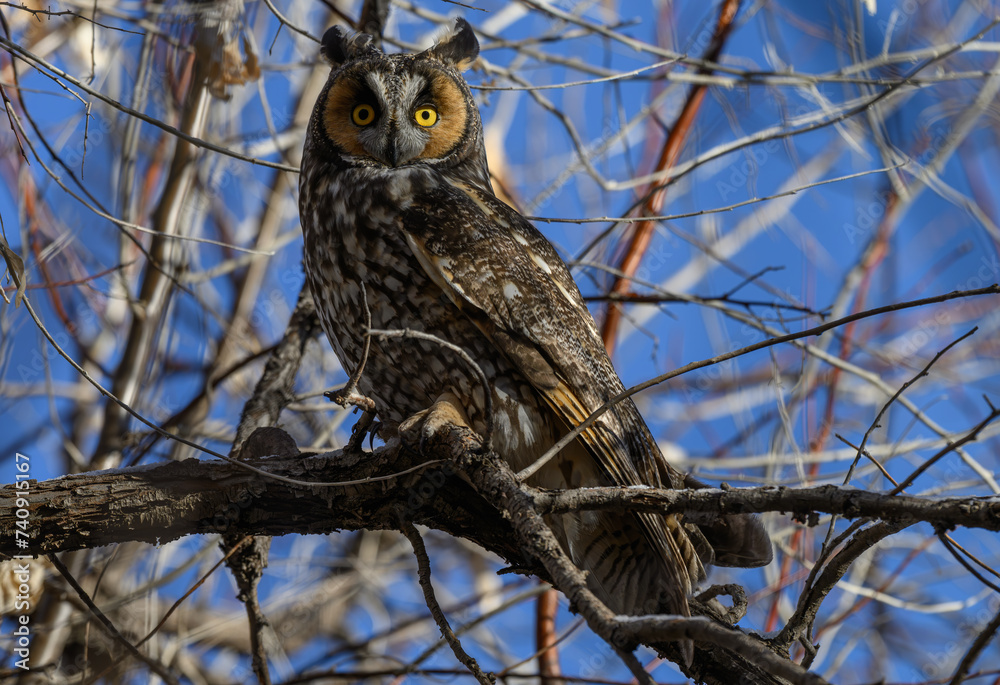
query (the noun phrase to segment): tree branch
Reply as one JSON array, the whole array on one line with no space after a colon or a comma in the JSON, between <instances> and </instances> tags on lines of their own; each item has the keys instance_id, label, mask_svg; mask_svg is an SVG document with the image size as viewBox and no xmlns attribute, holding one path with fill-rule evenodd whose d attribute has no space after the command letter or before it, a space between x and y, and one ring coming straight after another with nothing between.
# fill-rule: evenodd
<instances>
[{"instance_id":1,"label":"tree branch","mask_svg":"<svg viewBox=\"0 0 1000 685\"><path fill-rule=\"evenodd\" d=\"M407 453L396 443L373 452L345 454L342 450L305 458L297 453L248 459L247 464L271 473L319 482L353 482L346 486L309 488L260 476L233 463L216 460L188 460L71 475L45 481L31 481L30 490L17 490L13 484L0 488L0 556L26 553L15 546L15 498L27 496L32 537L28 553L37 555L98 547L132 541L163 544L186 535L230 532L245 535L327 534L339 530L398 530L397 508L402 504L412 521L478 542L523 569L533 571L500 515L480 499L449 465L436 462L420 468L425 460ZM410 469L416 470L396 477L364 482L374 476Z\"/></svg>"},{"instance_id":2,"label":"tree branch","mask_svg":"<svg viewBox=\"0 0 1000 685\"><path fill-rule=\"evenodd\" d=\"M430 560L421 536L413 524L405 520L400 520L400 529L410 542L418 563L418 579L427 605L443 637L448 643L457 659L469 670L479 683L489 685L495 682L495 676L491 673L484 673L474 658L466 652L452 629L444 612L437 600L432 586Z\"/></svg>"},{"instance_id":3,"label":"tree branch","mask_svg":"<svg viewBox=\"0 0 1000 685\"><path fill-rule=\"evenodd\" d=\"M804 522L815 512L843 515L847 518L869 517L906 523L923 521L947 528L960 526L1000 531L1000 500L995 497L940 498L883 494L844 486L822 485L808 488L790 488L782 486L764 486L759 488L666 490L647 488L619 488L611 487L585 488L563 491L538 491L535 495L535 503L541 513L551 514L582 510L600 509L689 513L697 512L723 514L775 512L790 513L794 519Z\"/></svg>"},{"instance_id":4,"label":"tree branch","mask_svg":"<svg viewBox=\"0 0 1000 685\"><path fill-rule=\"evenodd\" d=\"M325 484L311 487L265 478L230 462L190 460L69 476L32 484L27 495L33 554L43 554L131 541L162 543L190 534L270 535L326 533L341 529L398 530L401 508L405 519L469 539L502 556L518 570L552 581L570 600L571 606L633 668L638 662L628 655L641 642L683 664L678 640L695 639L694 659L684 669L688 676L709 683L730 683L735 673L750 683L819 683L823 680L773 653L762 639L709 619L695 601L693 610L706 616L625 618L614 615L587 588L584 574L569 561L542 516L571 510L605 508L728 514L741 512L788 511L801 518L819 510L848 517L869 516L887 518L885 532L889 534L911 523L924 520L944 529L955 525L1000 530L1000 503L991 498L940 499L884 495L829 485L798 490L780 487L667 491L652 489L592 488L563 492L542 491L520 484L508 466L496 456L478 449L478 437L464 429L457 428L429 448L437 459L430 463L393 443L368 454L335 452L303 458L291 444L270 443L289 453L266 457L255 454L250 463L268 472ZM17 522L13 498L26 493L10 484L0 489L0 554L15 555L13 530ZM814 587L814 607L855 557L842 553ZM810 612L804 613L798 628L808 625Z\"/></svg>"}]
</instances>

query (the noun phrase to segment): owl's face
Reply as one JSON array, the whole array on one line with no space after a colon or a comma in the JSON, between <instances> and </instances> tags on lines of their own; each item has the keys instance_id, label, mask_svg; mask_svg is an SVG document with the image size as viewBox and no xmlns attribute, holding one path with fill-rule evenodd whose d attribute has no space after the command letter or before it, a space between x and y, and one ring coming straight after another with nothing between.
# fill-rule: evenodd
<instances>
[{"instance_id":1,"label":"owl's face","mask_svg":"<svg viewBox=\"0 0 1000 685\"><path fill-rule=\"evenodd\" d=\"M478 111L468 86L460 74L478 56L479 46L470 26L460 19L455 29L430 49L415 55L386 55L373 45L371 38L364 34L348 37L337 27L330 29L323 37L323 53L335 68L318 102L313 121L314 133L325 140L328 148L347 166L386 167L454 165L476 154L476 148L482 146Z\"/></svg>"}]
</instances>

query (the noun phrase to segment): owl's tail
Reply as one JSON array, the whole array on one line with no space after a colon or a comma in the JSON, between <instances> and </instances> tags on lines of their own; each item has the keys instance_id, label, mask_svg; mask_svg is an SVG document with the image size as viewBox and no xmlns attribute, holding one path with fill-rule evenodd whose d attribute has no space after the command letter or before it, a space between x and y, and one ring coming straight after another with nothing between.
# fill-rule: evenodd
<instances>
[{"instance_id":1,"label":"owl's tail","mask_svg":"<svg viewBox=\"0 0 1000 685\"><path fill-rule=\"evenodd\" d=\"M768 535L758 516L754 514L734 514L719 516L686 514L684 523L696 526L709 548L701 552L701 557L704 563L730 567L755 568L769 564L773 558L773 549ZM711 487L690 475L684 475L684 486L693 489L699 489Z\"/></svg>"},{"instance_id":2,"label":"owl's tail","mask_svg":"<svg viewBox=\"0 0 1000 685\"><path fill-rule=\"evenodd\" d=\"M638 616L657 614L690 615L687 598L691 591L691 581L696 582L706 577L699 553L683 525L673 516L649 515L659 520L669 539L668 546L677 552L673 559L668 559L650 543L643 526L635 515L606 512L582 512L553 517L552 525L570 557L577 566L586 572L589 589L616 614ZM693 645L689 639L677 643L683 657L688 664L693 656Z\"/></svg>"},{"instance_id":3,"label":"owl's tail","mask_svg":"<svg viewBox=\"0 0 1000 685\"><path fill-rule=\"evenodd\" d=\"M690 615L688 600L693 584L706 578L705 566L712 564L726 566L753 567L770 563L773 554L770 541L762 524L754 514L740 514L694 518L688 515L681 521L674 515L636 514L609 512L578 512L554 517L551 522L566 551L576 565L587 573L588 588L616 614L638 616L656 614ZM647 531L655 526L667 534L666 550L650 542ZM693 657L693 643L688 639L676 643L685 662L690 664ZM683 485L693 488L708 487L688 475Z\"/></svg>"}]
</instances>

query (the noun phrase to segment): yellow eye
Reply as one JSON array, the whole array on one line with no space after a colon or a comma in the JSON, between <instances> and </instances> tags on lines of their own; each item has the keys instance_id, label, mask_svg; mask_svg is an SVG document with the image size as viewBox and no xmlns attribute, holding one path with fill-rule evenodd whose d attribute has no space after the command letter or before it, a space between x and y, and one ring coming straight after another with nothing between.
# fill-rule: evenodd
<instances>
[{"instance_id":1,"label":"yellow eye","mask_svg":"<svg viewBox=\"0 0 1000 685\"><path fill-rule=\"evenodd\" d=\"M359 126L366 126L372 123L375 117L375 112L373 106L366 104L359 104L354 109L352 113L352 119L355 124Z\"/></svg>"},{"instance_id":2,"label":"yellow eye","mask_svg":"<svg viewBox=\"0 0 1000 685\"><path fill-rule=\"evenodd\" d=\"M414 113L414 118L417 124L423 127L430 127L437 123L438 119L438 112L432 107L428 106L424 106L418 108Z\"/></svg>"}]
</instances>

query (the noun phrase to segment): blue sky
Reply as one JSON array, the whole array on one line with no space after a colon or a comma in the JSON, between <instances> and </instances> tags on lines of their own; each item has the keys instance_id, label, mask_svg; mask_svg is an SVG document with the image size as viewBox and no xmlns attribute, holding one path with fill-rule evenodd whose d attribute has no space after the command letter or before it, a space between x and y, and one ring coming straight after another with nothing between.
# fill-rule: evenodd
<instances>
[{"instance_id":1,"label":"blue sky","mask_svg":"<svg viewBox=\"0 0 1000 685\"><path fill-rule=\"evenodd\" d=\"M681 170L667 190L664 215L704 212L799 189L796 193L727 210L659 222L634 290L713 298L732 293L728 310L691 302L628 307L614 360L626 385L765 338L761 329L731 315L752 313L778 332L801 331L822 322L818 313L854 311L988 285L1000 281L996 229L1000 191L996 101L976 104L996 68L996 27L976 43L912 75L925 83L882 101L881 107L793 137L776 137L714 156L711 152L762 130L795 128L831 119L929 59L928 47L967 40L989 25L972 3L878 3L874 16L851 3L790 2L742 7L721 62L741 73L710 91L681 155ZM886 314L811 340L812 354L787 344L676 379L638 396L639 406L669 454L687 469L737 484L842 482L850 458L836 434L857 445L887 398L949 343L977 325L977 334L951 351L905 397L922 415L897 403L871 440L893 477L902 477L937 449L933 425L950 434L969 429L998 397L997 298L981 297ZM623 216L637 199L629 180L647 174L691 86L659 67L628 78L532 92L566 114L562 122L524 90L478 90L493 169L527 215L557 219ZM99 357L89 369L103 383L120 358L129 315L113 273L124 262L141 261L113 224L66 195L34 160L20 165L12 135L7 130L0 210L8 242L26 259L31 283L68 281L87 282L28 292L41 318L77 361L84 361L63 317ZM904 645L924 635L975 622L988 600L936 542L912 561L906 556L933 532L920 526L886 544L851 582L877 588L899 564L904 570L885 593L906 599L902 607L882 600L867 604L831 635L818 664L853 683L878 673L893 681L929 677L927 664L950 664L954 654L915 656ZM0 468L18 451L32 456L32 475L41 479L65 474L74 458L92 457L101 400L45 342L23 308L1 311ZM272 162L291 162L297 146L293 96L317 65L315 43L282 29L264 4L251 3L243 27L263 67L260 81L230 88L230 101L214 101L205 137ZM147 123L138 128L140 159L134 173L123 172L121 146L127 115L96 105L88 127L82 102L22 65L22 95L39 126L84 187L110 212L119 215L127 197L155 199L163 177L149 156L170 140ZM523 55L481 34L483 61L466 76L474 86L510 87L502 72L510 66L532 87L579 82L649 67L662 59L534 11L519 15L505 3L480 2L487 12L463 12L473 24L512 42L546 37ZM156 421L172 416L198 393L239 284L226 274L192 284L194 296L176 293L158 341L170 368L151 370L137 410ZM199 192L185 206L192 234L251 248L276 172L207 152L198 159ZM249 318L248 352L279 340L303 280L293 192L281 199L279 235ZM617 4L620 33L677 52L701 53L716 18L716 4L683 2L669 5ZM584 257L581 251L610 226L608 222L536 223L569 261L585 295L600 295L610 284L609 276L582 262L614 260L621 243L605 239ZM142 37L104 30L91 87L132 102ZM201 443L226 451L253 376L223 386L211 405ZM990 495L990 482L952 454L915 483L913 492ZM583 629L564 648L564 669L624 675ZM764 627L778 570L717 573L760 593L744 625ZM297 387L305 395L345 380L325 341ZM47 58L84 81L91 75L85 32L78 30ZM489 625L519 654L531 654L528 607L519 607ZM427 45L434 25L400 8L386 32L406 44ZM182 255L191 274L220 267L236 253L213 245L186 242ZM438 535L432 538L459 597L471 592L474 580L460 569L464 556ZM411 575L400 573L386 590L393 611L419 613L423 605ZM353 419L331 413L288 418L289 430L304 445L315 439L315 416L344 422L328 447L342 441ZM150 116L176 123L169 96L177 83L160 76L142 107ZM328 22L317 3L277 3L287 17L320 36ZM995 432L967 450L987 473L997 469ZM957 530L956 537L986 558L996 558L993 537ZM127 456L148 461L196 455L160 442L151 451ZM572 123L605 188L583 169L565 123ZM845 360L826 426L832 369L815 351ZM925 606L982 596L964 612L929 613ZM38 187L37 226L26 222L28 177ZM852 484L871 490L888 485L867 465ZM864 644L884 623L891 659ZM360 633L377 624L364 607L355 607L350 624ZM773 515L767 524L784 545L789 541L787 518ZM296 554L295 539L276 540L272 559ZM459 8L443 2L424 2L426 12L452 16ZM857 600L848 592L830 598L830 616ZM582 11L585 22L608 23L602 4ZM160 68L178 58L161 46L155 57ZM223 581L207 602L231 602ZM349 542L333 539L324 550L335 557ZM135 222L149 226L149 208L137 207ZM169 32L184 36L184 25L163 21ZM893 176L910 198L891 195ZM434 663L453 666L451 654L441 652ZM295 661L315 660L317 651L304 651ZM70 186L69 170L52 167ZM33 141L47 166L53 158ZM30 230L39 254L23 240ZM853 269L865 254L871 267ZM836 655L855 654L840 667ZM564 611L561 628L575 620ZM654 102L655 116L641 115Z\"/></svg>"}]
</instances>

